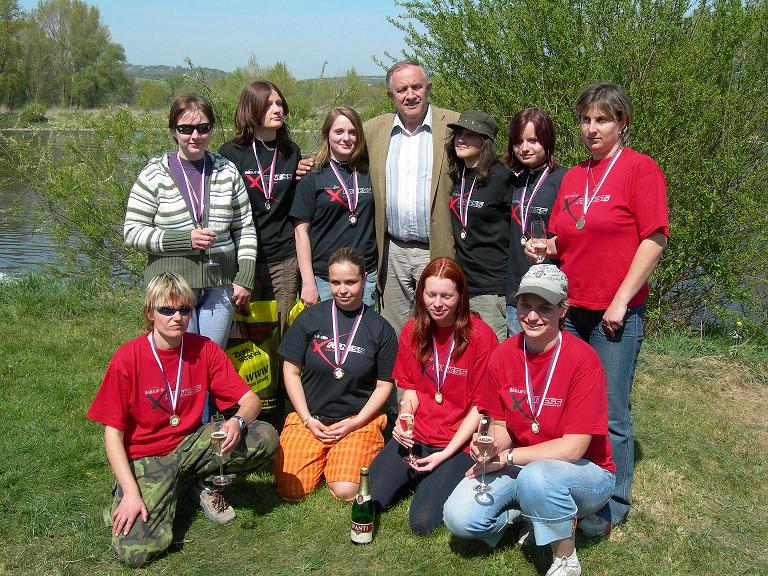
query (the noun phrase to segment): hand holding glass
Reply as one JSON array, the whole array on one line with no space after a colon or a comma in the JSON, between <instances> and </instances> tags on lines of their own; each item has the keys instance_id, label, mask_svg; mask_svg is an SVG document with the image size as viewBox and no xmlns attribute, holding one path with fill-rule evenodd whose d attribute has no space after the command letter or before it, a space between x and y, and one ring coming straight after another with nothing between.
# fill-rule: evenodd
<instances>
[{"instance_id":1,"label":"hand holding glass","mask_svg":"<svg viewBox=\"0 0 768 576\"><path fill-rule=\"evenodd\" d=\"M532 246L537 258L537 263L543 263L546 258L547 244L547 233L545 223L539 220L531 222L530 233L532 242Z\"/></svg>"}]
</instances>

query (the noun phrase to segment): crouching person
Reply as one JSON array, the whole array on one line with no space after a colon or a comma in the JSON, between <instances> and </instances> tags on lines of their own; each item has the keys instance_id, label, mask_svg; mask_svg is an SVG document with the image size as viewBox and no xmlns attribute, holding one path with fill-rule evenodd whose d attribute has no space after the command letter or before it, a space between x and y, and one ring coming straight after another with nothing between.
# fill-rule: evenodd
<instances>
[{"instance_id":1,"label":"crouching person","mask_svg":"<svg viewBox=\"0 0 768 576\"><path fill-rule=\"evenodd\" d=\"M195 300L190 286L176 273L164 273L151 280L146 291L143 313L147 333L122 345L112 357L101 385L87 414L87 418L105 424L104 441L106 454L116 479L113 504L105 517L112 526L112 546L120 562L134 567L142 565L166 550L172 542L172 529L180 490L188 485L210 521L224 524L234 519L235 514L220 492L205 482L219 473L219 460L211 443L210 424L199 424L208 392L220 411L238 405L237 413L222 425L227 437L221 442L221 451L229 456L224 461L224 472L231 474L248 473L269 462L278 445L277 433L269 424L255 420L260 410L260 401L236 372L223 350L206 337L186 332Z\"/></svg>"}]
</instances>

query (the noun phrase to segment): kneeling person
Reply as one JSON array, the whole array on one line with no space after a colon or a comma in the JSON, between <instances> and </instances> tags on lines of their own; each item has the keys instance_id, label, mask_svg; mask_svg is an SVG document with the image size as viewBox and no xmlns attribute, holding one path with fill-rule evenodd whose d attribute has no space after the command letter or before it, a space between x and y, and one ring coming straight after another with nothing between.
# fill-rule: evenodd
<instances>
[{"instance_id":1,"label":"kneeling person","mask_svg":"<svg viewBox=\"0 0 768 576\"><path fill-rule=\"evenodd\" d=\"M172 530L180 484L190 481L208 519L224 524L234 519L234 512L217 490L205 486L204 480L219 473L219 463L210 439L210 424L200 424L207 392L221 411L237 404L237 414L223 424L227 437L221 442L221 452L232 453L223 470L228 473L248 473L267 463L278 444L276 431L268 424L255 420L260 410L259 399L239 376L223 351L208 338L186 332L195 301L191 287L175 273L164 273L152 279L147 287L143 312L148 333L123 344L112 357L101 385L86 416L105 425L104 440L106 453L117 482L110 514L113 548L119 560L131 566L140 566L167 549L172 541Z\"/></svg>"}]
</instances>

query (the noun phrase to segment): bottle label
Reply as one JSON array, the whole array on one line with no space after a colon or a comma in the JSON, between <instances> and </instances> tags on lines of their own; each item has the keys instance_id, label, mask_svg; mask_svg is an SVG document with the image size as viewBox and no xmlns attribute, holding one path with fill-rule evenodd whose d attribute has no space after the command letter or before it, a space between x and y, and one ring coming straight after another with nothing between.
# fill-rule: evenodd
<instances>
[{"instance_id":1,"label":"bottle label","mask_svg":"<svg viewBox=\"0 0 768 576\"><path fill-rule=\"evenodd\" d=\"M363 503L371 500L372 496L369 494L365 495L361 494L357 494L356 497L356 501L358 505L362 505Z\"/></svg>"},{"instance_id":2,"label":"bottle label","mask_svg":"<svg viewBox=\"0 0 768 576\"><path fill-rule=\"evenodd\" d=\"M360 523L352 522L351 529L351 540L356 543L363 544L371 543L373 538L373 523Z\"/></svg>"}]
</instances>

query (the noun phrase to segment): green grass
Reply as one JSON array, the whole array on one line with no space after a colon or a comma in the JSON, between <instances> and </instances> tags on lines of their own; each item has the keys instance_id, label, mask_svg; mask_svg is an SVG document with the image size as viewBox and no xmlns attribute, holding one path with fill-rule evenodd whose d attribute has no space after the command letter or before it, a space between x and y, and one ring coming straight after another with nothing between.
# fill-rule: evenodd
<instances>
[{"instance_id":1,"label":"green grass","mask_svg":"<svg viewBox=\"0 0 768 576\"><path fill-rule=\"evenodd\" d=\"M768 574L768 457L768 421L763 415L768 402L765 349L751 343L732 351L731 342L700 340L681 335L670 335L647 340L642 354L633 398L638 450L633 512L628 523L603 541L578 540L579 554L586 575ZM111 558L108 531L101 525L100 512L108 503L112 477L103 453L101 427L83 418L113 350L139 332L141 294L91 285L62 284L36 276L0 285L0 308L5 325L0 338L0 386L2 390L0 432L6 440L0 448L0 574L92 575L132 573ZM407 501L381 516L373 545L359 548L349 544L349 507L333 500L324 488L299 505L283 505L274 491L269 471L239 481L229 492L239 517L232 525L213 526L185 499L180 506L174 551L137 573L161 574L378 575L511 574L521 576L545 573L550 558L546 549L520 550L510 537L494 552L480 544L457 541L443 527L428 538L418 538L407 531Z\"/></svg>"}]
</instances>

